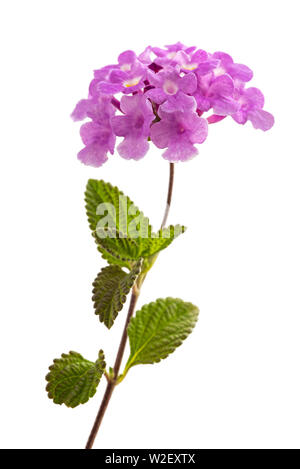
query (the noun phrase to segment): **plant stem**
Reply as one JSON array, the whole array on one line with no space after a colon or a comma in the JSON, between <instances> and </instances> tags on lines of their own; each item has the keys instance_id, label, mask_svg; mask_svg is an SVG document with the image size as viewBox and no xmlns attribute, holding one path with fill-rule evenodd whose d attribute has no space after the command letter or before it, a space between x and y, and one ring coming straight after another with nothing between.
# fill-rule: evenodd
<instances>
[{"instance_id":1,"label":"plant stem","mask_svg":"<svg viewBox=\"0 0 300 469\"><path fill-rule=\"evenodd\" d=\"M169 182L167 198L166 206L164 215L163 220L161 224L161 228L164 228L165 225L168 217L169 212L172 199L173 188L174 180L174 163L170 163L169 168Z\"/></svg>"},{"instance_id":2,"label":"plant stem","mask_svg":"<svg viewBox=\"0 0 300 469\"><path fill-rule=\"evenodd\" d=\"M93 445L106 410L115 387L126 345L127 339L127 330L130 320L133 316L136 304L139 296L140 290L135 283L132 292L127 316L117 354L114 366L114 378L109 380L98 412L93 426L86 445L85 449L92 449ZM174 163L170 163L169 170L169 182L166 206L161 228L165 226L168 216L170 208L172 197L174 177Z\"/></svg>"},{"instance_id":3,"label":"plant stem","mask_svg":"<svg viewBox=\"0 0 300 469\"><path fill-rule=\"evenodd\" d=\"M131 318L134 312L135 306L139 295L139 291L134 287L133 288L129 308L122 336L117 355L114 366L114 379L109 380L97 415L93 426L88 440L86 445L86 449L92 449L92 447L107 407L116 384L115 380L118 376L127 340L127 328Z\"/></svg>"}]
</instances>

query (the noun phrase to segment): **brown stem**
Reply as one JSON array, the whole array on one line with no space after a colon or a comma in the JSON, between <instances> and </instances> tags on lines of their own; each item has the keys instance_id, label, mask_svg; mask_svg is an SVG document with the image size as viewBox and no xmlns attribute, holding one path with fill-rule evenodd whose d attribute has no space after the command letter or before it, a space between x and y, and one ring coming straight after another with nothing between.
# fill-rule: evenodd
<instances>
[{"instance_id":1,"label":"brown stem","mask_svg":"<svg viewBox=\"0 0 300 469\"><path fill-rule=\"evenodd\" d=\"M169 168L169 182L167 198L166 206L164 215L163 220L161 226L161 228L164 228L165 225L167 220L170 208L172 197L173 188L174 180L174 163L170 163Z\"/></svg>"},{"instance_id":2,"label":"brown stem","mask_svg":"<svg viewBox=\"0 0 300 469\"><path fill-rule=\"evenodd\" d=\"M114 389L116 384L115 381L118 376L123 356L125 349L127 338L127 328L131 318L134 312L134 310L139 294L138 290L134 286L133 288L130 303L125 325L122 336L117 355L114 366L114 379L109 380L96 418L86 445L86 449L92 449L93 444L99 429L101 423L108 405Z\"/></svg>"},{"instance_id":3,"label":"brown stem","mask_svg":"<svg viewBox=\"0 0 300 469\"><path fill-rule=\"evenodd\" d=\"M114 366L114 378L109 379L102 401L93 426L86 445L85 449L92 449L93 445L106 410L115 387L126 345L127 339L127 330L130 320L133 315L140 291L135 283L132 291L129 308L117 355ZM169 182L166 206L161 228L165 226L169 213L172 196L174 177L174 163L170 163Z\"/></svg>"}]
</instances>

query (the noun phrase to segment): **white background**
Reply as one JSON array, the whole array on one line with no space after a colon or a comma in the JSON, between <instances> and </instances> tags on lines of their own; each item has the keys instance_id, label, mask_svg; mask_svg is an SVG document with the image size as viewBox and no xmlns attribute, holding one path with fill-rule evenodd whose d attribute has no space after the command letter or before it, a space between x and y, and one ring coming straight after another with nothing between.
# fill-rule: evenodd
<instances>
[{"instance_id":1,"label":"white background","mask_svg":"<svg viewBox=\"0 0 300 469\"><path fill-rule=\"evenodd\" d=\"M91 298L91 282L104 264L90 235L84 210L83 193L88 177L102 178L117 185L135 201L158 227L162 216L166 193L168 165L154 146L142 162L126 161L115 155L100 169L85 167L77 161L76 154L81 147L78 125L71 122L69 115L78 100L85 97L93 69L115 62L119 53L127 48L141 52L148 44L161 46L179 41L211 51L222 50L230 53L236 61L247 64L256 72L252 84L262 89L266 98L266 109L275 115L276 125L267 134L253 129L251 125L241 126L228 119L209 128L209 136L194 160L176 166L174 199L169 222L187 224L188 231L162 254L145 282L139 304L164 296L179 296L200 306L201 313L197 328L180 349L161 364L135 367L114 394L95 445L102 448L299 448L300 393L299 356L300 301L299 296L300 235L299 212L299 80L298 17L296 1L192 1L110 2L85 0L17 1L1 2L1 199L1 437L1 448L80 448L84 445L104 391L104 379L95 398L74 410L55 405L46 397L44 377L53 358L72 349L94 361L99 347L105 348L108 364L112 365L125 316L125 309L110 332L94 316Z\"/></svg>"}]
</instances>

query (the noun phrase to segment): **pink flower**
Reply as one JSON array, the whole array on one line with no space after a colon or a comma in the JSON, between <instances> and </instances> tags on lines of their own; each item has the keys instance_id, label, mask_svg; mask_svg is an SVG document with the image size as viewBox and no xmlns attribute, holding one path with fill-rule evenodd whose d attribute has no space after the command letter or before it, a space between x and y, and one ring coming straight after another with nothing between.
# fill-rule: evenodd
<instances>
[{"instance_id":1,"label":"pink flower","mask_svg":"<svg viewBox=\"0 0 300 469\"><path fill-rule=\"evenodd\" d=\"M97 99L81 100L77 105L72 114L73 120L81 120L89 116L93 121L81 125L80 134L85 147L78 154L78 159L85 164L91 166L98 167L107 161L107 152L114 153L114 149L116 137L112 130L111 123L111 118L115 113L115 109L111 103L110 97L105 96L101 96Z\"/></svg>"},{"instance_id":2,"label":"pink flower","mask_svg":"<svg viewBox=\"0 0 300 469\"><path fill-rule=\"evenodd\" d=\"M98 89L100 93L113 94L120 92L127 94L132 93L144 87L143 81L146 76L146 66L139 61L135 53L129 50L119 55L118 60L118 66L114 67L110 66L111 68L104 80L99 82Z\"/></svg>"},{"instance_id":3,"label":"pink flower","mask_svg":"<svg viewBox=\"0 0 300 469\"><path fill-rule=\"evenodd\" d=\"M271 114L266 111L262 110L264 103L264 97L261 91L256 88L252 87L247 89L243 89L239 92L236 93L236 98L240 105L239 110L234 114L232 114L232 118L239 124L245 124L249 119L255 129L260 129L266 131L270 129L274 124L274 118Z\"/></svg>"},{"instance_id":4,"label":"pink flower","mask_svg":"<svg viewBox=\"0 0 300 469\"><path fill-rule=\"evenodd\" d=\"M245 65L236 63L235 64L231 56L223 52L215 52L212 56L212 58L221 61L214 71L215 76L219 76L225 73L229 74L233 79L237 79L243 82L247 82L251 80L253 76L253 73L251 69Z\"/></svg>"},{"instance_id":5,"label":"pink flower","mask_svg":"<svg viewBox=\"0 0 300 469\"><path fill-rule=\"evenodd\" d=\"M162 156L166 159L173 162L180 161L185 161L197 155L198 151L194 144L197 143L203 143L207 136L208 130L207 121L204 119L199 117L195 112L191 111L181 112L182 111L168 112L161 111L160 114L161 120L158 122L152 125L150 137L153 142L158 148L167 148L167 149Z\"/></svg>"},{"instance_id":6,"label":"pink flower","mask_svg":"<svg viewBox=\"0 0 300 469\"><path fill-rule=\"evenodd\" d=\"M190 73L180 76L180 68L167 67L157 73L151 72L153 71L148 72L148 79L149 83L153 86L147 93L147 97L153 100L155 103L160 104L171 97L177 95L181 91L187 95L192 94L196 91L197 85L197 79L194 73Z\"/></svg>"},{"instance_id":7,"label":"pink flower","mask_svg":"<svg viewBox=\"0 0 300 469\"><path fill-rule=\"evenodd\" d=\"M133 159L137 160L145 156L149 148L148 138L150 133L150 125L154 118L152 107L150 101L142 94L138 94L131 96L123 96L121 100L121 110L125 115L116 116L112 118L112 126L114 131L117 136L123 136L124 139L117 148L120 155L121 156L126 159Z\"/></svg>"},{"instance_id":8,"label":"pink flower","mask_svg":"<svg viewBox=\"0 0 300 469\"><path fill-rule=\"evenodd\" d=\"M225 116L235 113L239 108L239 103L233 98L234 88L234 83L232 78L226 74L216 77L212 74L209 74L203 77L198 77L198 89L194 95L195 97L200 111L207 111L212 108L213 108L214 113Z\"/></svg>"}]
</instances>

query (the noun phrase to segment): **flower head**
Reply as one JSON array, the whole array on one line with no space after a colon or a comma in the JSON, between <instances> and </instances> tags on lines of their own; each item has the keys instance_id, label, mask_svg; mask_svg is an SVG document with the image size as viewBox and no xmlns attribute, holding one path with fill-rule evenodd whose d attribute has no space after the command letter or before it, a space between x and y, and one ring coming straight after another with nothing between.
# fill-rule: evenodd
<instances>
[{"instance_id":1,"label":"flower head","mask_svg":"<svg viewBox=\"0 0 300 469\"><path fill-rule=\"evenodd\" d=\"M80 132L85 148L78 153L78 158L87 165L100 166L107 160L108 153L113 154L117 137L123 137L123 141L117 145L117 151L123 158L137 160L145 156L149 148L149 139L159 148L164 149L163 157L171 161L185 161L196 155L199 151L195 145L203 143L207 136L208 124L220 122L229 116L240 125L250 121L254 128L266 131L274 125L274 117L264 109L264 96L257 88L245 86L253 77L253 71L245 65L235 62L231 56L223 52L210 53L198 48L177 42L163 48L150 46L138 55L129 49L119 55L117 62L94 71L94 77L89 86L88 98L79 101L72 114L74 120L91 119L82 126Z\"/></svg>"}]
</instances>

